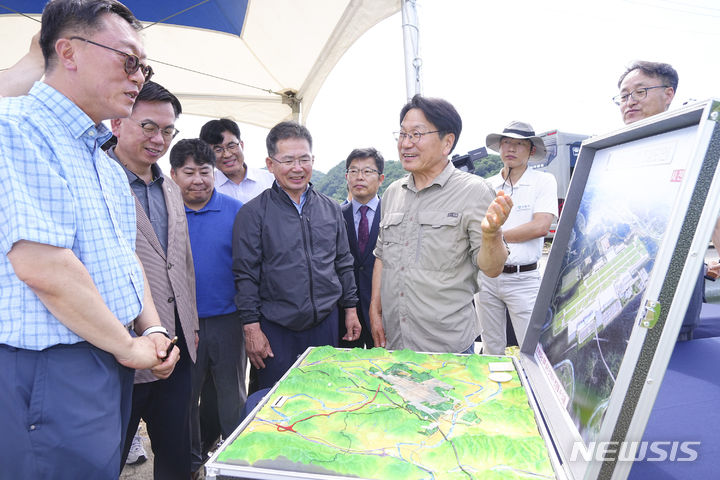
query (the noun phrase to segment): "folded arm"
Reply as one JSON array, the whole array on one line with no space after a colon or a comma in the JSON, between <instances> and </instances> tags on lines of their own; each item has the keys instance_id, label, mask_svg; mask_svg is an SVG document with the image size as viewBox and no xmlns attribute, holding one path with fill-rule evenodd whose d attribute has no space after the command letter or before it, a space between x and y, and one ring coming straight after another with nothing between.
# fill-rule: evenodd
<instances>
[{"instance_id":1,"label":"folded arm","mask_svg":"<svg viewBox=\"0 0 720 480\"><path fill-rule=\"evenodd\" d=\"M7 256L18 278L26 284L38 297L55 318L76 334L95 346L114 355L118 362L130 368L152 368L162 364L153 338L143 337L132 338L126 329L105 304L88 271L71 250L34 242L21 240L15 243Z\"/></svg>"}]
</instances>

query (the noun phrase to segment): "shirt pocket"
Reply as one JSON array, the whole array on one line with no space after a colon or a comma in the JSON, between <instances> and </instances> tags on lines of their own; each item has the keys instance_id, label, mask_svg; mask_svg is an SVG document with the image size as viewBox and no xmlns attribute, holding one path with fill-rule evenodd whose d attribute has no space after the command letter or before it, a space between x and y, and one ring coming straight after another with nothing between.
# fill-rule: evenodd
<instances>
[{"instance_id":1,"label":"shirt pocket","mask_svg":"<svg viewBox=\"0 0 720 480\"><path fill-rule=\"evenodd\" d=\"M462 214L458 212L436 211L418 212L418 221L420 225L420 231L417 262L420 267L427 270L441 271L455 268L464 258L467 253L467 241L462 240L467 237L461 228Z\"/></svg>"},{"instance_id":2,"label":"shirt pocket","mask_svg":"<svg viewBox=\"0 0 720 480\"><path fill-rule=\"evenodd\" d=\"M401 262L402 257L403 233L402 224L405 214L402 212L385 213L379 225L380 229L380 234L379 238L382 246L382 260L385 265L386 262L388 266L397 265Z\"/></svg>"}]
</instances>

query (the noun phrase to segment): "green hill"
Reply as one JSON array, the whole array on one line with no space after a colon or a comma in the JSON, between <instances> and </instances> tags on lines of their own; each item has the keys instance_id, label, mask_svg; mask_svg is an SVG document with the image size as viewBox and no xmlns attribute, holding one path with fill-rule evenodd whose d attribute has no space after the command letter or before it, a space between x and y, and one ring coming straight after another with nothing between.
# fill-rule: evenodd
<instances>
[{"instance_id":1,"label":"green hill","mask_svg":"<svg viewBox=\"0 0 720 480\"><path fill-rule=\"evenodd\" d=\"M345 163L343 160L325 174L319 171L314 171L312 179L313 184L317 190L335 199L341 203L347 198L347 189L345 175ZM479 160L475 160L474 165L476 174L487 178L495 174L503 167L499 155L492 154ZM385 179L382 184L379 191L380 196L391 183L396 180L407 174L399 161L385 161Z\"/></svg>"}]
</instances>

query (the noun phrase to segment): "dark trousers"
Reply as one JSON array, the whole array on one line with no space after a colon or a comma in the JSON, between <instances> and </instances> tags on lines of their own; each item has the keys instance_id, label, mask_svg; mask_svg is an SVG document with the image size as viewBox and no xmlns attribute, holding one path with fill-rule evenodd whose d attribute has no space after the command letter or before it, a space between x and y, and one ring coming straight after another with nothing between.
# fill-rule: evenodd
<instances>
[{"instance_id":1,"label":"dark trousers","mask_svg":"<svg viewBox=\"0 0 720 480\"><path fill-rule=\"evenodd\" d=\"M176 322L177 345L180 350L180 358L173 372L168 379L134 385L130 420L126 435L122 460L123 465L128 454L132 440L141 418L145 421L154 456L154 480L164 480L185 479L191 476L191 444L190 421L191 377L191 362L187 348L186 340L178 322Z\"/></svg>"},{"instance_id":2,"label":"dark trousers","mask_svg":"<svg viewBox=\"0 0 720 480\"><path fill-rule=\"evenodd\" d=\"M200 394L199 414L200 430L200 442L201 452L200 459L206 458L208 453L216 446L222 435L218 412L217 394L212 376L207 375ZM193 463L193 470L195 471L196 460L195 456L196 448L196 440L193 433L192 441ZM191 410L191 433L195 431L195 426Z\"/></svg>"},{"instance_id":3,"label":"dark trousers","mask_svg":"<svg viewBox=\"0 0 720 480\"><path fill-rule=\"evenodd\" d=\"M118 479L122 446L130 411L133 375L134 371L118 364L113 356L85 342L72 345L59 345L38 352L0 345L0 471L0 479Z\"/></svg>"},{"instance_id":4,"label":"dark trousers","mask_svg":"<svg viewBox=\"0 0 720 480\"><path fill-rule=\"evenodd\" d=\"M227 439L240 423L241 412L247 396L245 384L245 375L247 360L243 327L237 312L230 314L199 319L199 344L196 364L192 368L192 390L191 415L193 471L197 470L204 461L201 433L208 428L212 429L213 425L203 425L199 410L198 401L204 408L215 409L223 437ZM205 405L205 398L201 396L208 377L212 378L215 394L211 396L209 405ZM212 412L205 410L206 415Z\"/></svg>"},{"instance_id":5,"label":"dark trousers","mask_svg":"<svg viewBox=\"0 0 720 480\"><path fill-rule=\"evenodd\" d=\"M268 339L275 358L268 357L264 359L266 367L262 369L257 369L257 389L270 388L279 380L305 350L311 346L338 345L338 310L336 306L321 323L311 328L303 331L294 331L263 319L261 323L261 328Z\"/></svg>"}]
</instances>

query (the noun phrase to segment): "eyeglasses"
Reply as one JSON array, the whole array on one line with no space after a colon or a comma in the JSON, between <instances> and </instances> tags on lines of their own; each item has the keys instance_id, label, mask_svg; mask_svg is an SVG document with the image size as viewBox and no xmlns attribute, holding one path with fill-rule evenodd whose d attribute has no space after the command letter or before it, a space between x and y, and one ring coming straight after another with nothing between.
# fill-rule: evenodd
<instances>
[{"instance_id":1,"label":"eyeglasses","mask_svg":"<svg viewBox=\"0 0 720 480\"><path fill-rule=\"evenodd\" d=\"M641 100L647 97L647 91L651 89L660 88L670 88L666 85L658 85L660 86L645 87L639 88L629 93L625 94L621 94L616 96L612 99L617 105L621 105L625 103L628 99L630 97L637 101Z\"/></svg>"},{"instance_id":2,"label":"eyeglasses","mask_svg":"<svg viewBox=\"0 0 720 480\"><path fill-rule=\"evenodd\" d=\"M179 130L172 126L161 129L158 125L153 122L149 121L145 121L139 122L135 120L131 119L130 120L137 124L142 128L143 132L146 137L151 138L155 136L160 132L163 137L167 140L173 139L179 132Z\"/></svg>"},{"instance_id":3,"label":"eyeglasses","mask_svg":"<svg viewBox=\"0 0 720 480\"><path fill-rule=\"evenodd\" d=\"M314 156L308 155L304 155L296 158L290 157L282 157L281 159L277 159L273 157L270 158L281 165L287 167L293 166L297 164L301 166L306 166L312 163L314 159Z\"/></svg>"},{"instance_id":4,"label":"eyeglasses","mask_svg":"<svg viewBox=\"0 0 720 480\"><path fill-rule=\"evenodd\" d=\"M415 144L419 142L422 138L425 135L433 133L438 133L441 131L437 130L436 131L420 132L415 131L411 133L401 132L394 132L393 134L396 141L400 143L405 141L406 139L410 141L410 143Z\"/></svg>"},{"instance_id":5,"label":"eyeglasses","mask_svg":"<svg viewBox=\"0 0 720 480\"><path fill-rule=\"evenodd\" d=\"M357 177L361 172L363 175L363 177L368 177L373 174L377 174L380 175L380 172L378 170L371 168L367 167L369 168L361 169L353 168L347 169L346 173L350 177Z\"/></svg>"},{"instance_id":6,"label":"eyeglasses","mask_svg":"<svg viewBox=\"0 0 720 480\"><path fill-rule=\"evenodd\" d=\"M154 73L152 67L141 63L139 57L133 54L129 54L108 46L77 36L72 36L69 40L78 40L107 49L124 56L125 58L124 65L124 69L127 75L131 75L140 70L142 71L144 77L144 81L147 82L151 79Z\"/></svg>"},{"instance_id":7,"label":"eyeglasses","mask_svg":"<svg viewBox=\"0 0 720 480\"><path fill-rule=\"evenodd\" d=\"M217 144L212 147L216 155L223 155L227 151L228 153L232 153L237 151L239 147L239 143L231 142L225 146Z\"/></svg>"}]
</instances>

